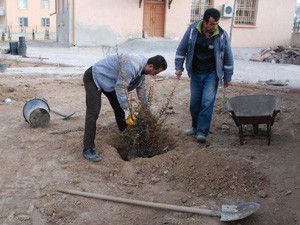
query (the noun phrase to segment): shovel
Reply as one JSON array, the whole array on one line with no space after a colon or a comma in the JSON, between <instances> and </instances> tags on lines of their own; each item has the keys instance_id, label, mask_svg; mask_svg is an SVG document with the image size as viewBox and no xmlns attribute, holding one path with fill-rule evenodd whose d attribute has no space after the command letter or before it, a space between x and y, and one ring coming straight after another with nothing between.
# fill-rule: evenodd
<instances>
[{"instance_id":1,"label":"shovel","mask_svg":"<svg viewBox=\"0 0 300 225\"><path fill-rule=\"evenodd\" d=\"M189 207L173 205L136 200L129 199L110 196L91 193L72 190L58 190L58 192L74 195L82 196L90 198L105 200L114 202L134 205L159 209L170 210L180 212L184 212L197 214L214 217L219 217L221 221L234 221L243 219L249 216L255 212L260 208L260 204L251 202L245 203L240 203L236 205L222 205L221 209L220 211L207 209L202 209L193 207Z\"/></svg>"},{"instance_id":2,"label":"shovel","mask_svg":"<svg viewBox=\"0 0 300 225\"><path fill-rule=\"evenodd\" d=\"M51 108L50 112L54 112L53 113L63 117L63 120L66 120L72 118L72 116L77 112L75 112L68 114L63 114L52 109Z\"/></svg>"}]
</instances>

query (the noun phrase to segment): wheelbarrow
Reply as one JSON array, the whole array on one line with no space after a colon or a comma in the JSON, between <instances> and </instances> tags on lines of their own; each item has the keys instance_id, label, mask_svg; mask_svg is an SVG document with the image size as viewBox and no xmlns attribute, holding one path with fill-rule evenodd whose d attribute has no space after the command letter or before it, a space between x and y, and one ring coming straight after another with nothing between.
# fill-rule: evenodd
<instances>
[{"instance_id":1,"label":"wheelbarrow","mask_svg":"<svg viewBox=\"0 0 300 225\"><path fill-rule=\"evenodd\" d=\"M245 96L236 96L229 100L228 105L228 110L235 123L239 129L240 144L243 145L244 143L243 125L252 124L253 126L254 134L258 134L258 128L259 124L267 124L267 129L266 133L268 146L270 145L271 139L271 127L273 126L276 115L280 112L278 101L276 97L272 95L247 95Z\"/></svg>"}]
</instances>

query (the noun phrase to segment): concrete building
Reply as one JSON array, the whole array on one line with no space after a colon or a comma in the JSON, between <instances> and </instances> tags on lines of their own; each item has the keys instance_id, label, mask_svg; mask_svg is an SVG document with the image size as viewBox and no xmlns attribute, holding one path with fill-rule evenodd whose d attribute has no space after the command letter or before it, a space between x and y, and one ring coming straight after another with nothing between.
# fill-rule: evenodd
<instances>
[{"instance_id":1,"label":"concrete building","mask_svg":"<svg viewBox=\"0 0 300 225\"><path fill-rule=\"evenodd\" d=\"M6 39L16 39L21 35L31 39L34 30L35 35L35 39L45 39L45 33L47 38L49 30L49 38L56 40L56 15L50 16L51 13L55 13L55 0L0 0L0 33L6 33Z\"/></svg>"},{"instance_id":2,"label":"concrete building","mask_svg":"<svg viewBox=\"0 0 300 225\"><path fill-rule=\"evenodd\" d=\"M234 0L121 0L87 0L83 1L77 0L57 0L57 38L59 42L68 45L84 46L107 45L114 45L132 38L150 37L181 38L191 22L202 17L205 10L210 7L214 7L218 9L222 12L222 16L220 25L230 33L230 28L232 23L232 19ZM233 20L232 39L232 45L235 47L265 47L277 45L286 45L290 43L296 4L296 0L236 0L236 7L235 16Z\"/></svg>"}]
</instances>

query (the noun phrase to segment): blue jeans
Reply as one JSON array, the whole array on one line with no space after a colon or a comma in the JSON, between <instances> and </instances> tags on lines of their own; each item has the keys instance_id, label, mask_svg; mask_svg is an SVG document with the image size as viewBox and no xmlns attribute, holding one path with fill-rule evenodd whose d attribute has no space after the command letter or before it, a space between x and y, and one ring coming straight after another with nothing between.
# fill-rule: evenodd
<instances>
[{"instance_id":1,"label":"blue jeans","mask_svg":"<svg viewBox=\"0 0 300 225\"><path fill-rule=\"evenodd\" d=\"M191 74L191 80L190 85L191 91L190 110L192 118L192 126L197 132L197 134L201 134L207 136L209 132L211 122L213 114L213 109L216 97L218 85L218 79L216 71L205 74Z\"/></svg>"}]
</instances>

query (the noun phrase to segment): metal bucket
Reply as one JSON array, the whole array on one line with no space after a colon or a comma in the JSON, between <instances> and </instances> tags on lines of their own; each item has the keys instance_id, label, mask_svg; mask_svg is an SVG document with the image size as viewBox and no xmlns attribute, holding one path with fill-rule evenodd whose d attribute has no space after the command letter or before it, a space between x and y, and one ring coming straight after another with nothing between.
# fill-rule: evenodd
<instances>
[{"instance_id":1,"label":"metal bucket","mask_svg":"<svg viewBox=\"0 0 300 225\"><path fill-rule=\"evenodd\" d=\"M26 103L23 108L23 115L26 121L27 122L31 125L30 126L35 128L38 127L44 127L48 125L50 120L50 108L49 106L44 100L40 99L32 99L27 102Z\"/></svg>"}]
</instances>

